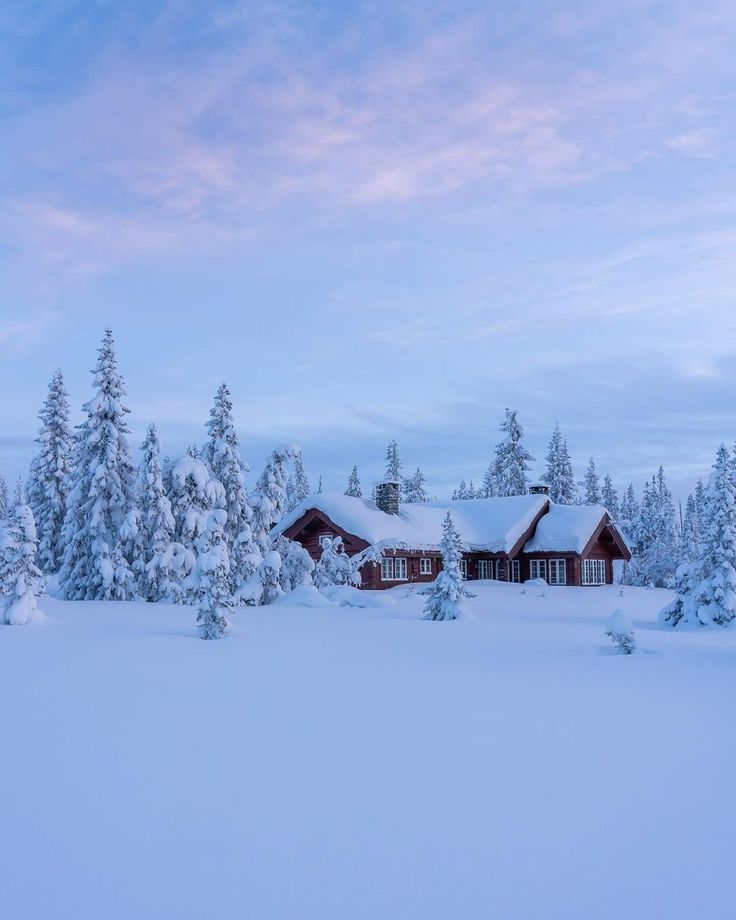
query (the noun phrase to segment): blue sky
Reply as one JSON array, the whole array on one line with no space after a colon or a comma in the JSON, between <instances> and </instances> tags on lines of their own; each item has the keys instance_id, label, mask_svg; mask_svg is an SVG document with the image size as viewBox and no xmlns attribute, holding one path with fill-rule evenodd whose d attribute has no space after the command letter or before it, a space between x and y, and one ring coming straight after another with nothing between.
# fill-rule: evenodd
<instances>
[{"instance_id":1,"label":"blue sky","mask_svg":"<svg viewBox=\"0 0 736 920\"><path fill-rule=\"evenodd\" d=\"M379 474L386 442L396 436L407 468L420 464L440 496L462 477L479 479L490 458L504 406L518 406L533 452L541 458L555 419L563 426L580 473L591 453L620 486L640 480L662 461L679 489L709 466L717 442L734 438L736 312L735 204L736 8L732 2L405 2L241 2L13 0L0 8L0 388L0 465L9 479L22 471L31 453L35 416L54 368L63 367L76 411L89 392L89 372L104 326L115 330L137 444L148 421L157 421L170 453L201 437L212 395L223 378L233 391L245 455L255 469L278 440L301 442L310 473L339 489L356 461L367 482Z\"/></svg>"}]
</instances>

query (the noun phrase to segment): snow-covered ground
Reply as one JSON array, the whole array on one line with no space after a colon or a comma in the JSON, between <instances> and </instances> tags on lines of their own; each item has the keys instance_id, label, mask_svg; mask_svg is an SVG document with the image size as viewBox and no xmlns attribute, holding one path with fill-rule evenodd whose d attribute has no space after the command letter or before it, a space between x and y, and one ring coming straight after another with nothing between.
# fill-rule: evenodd
<instances>
[{"instance_id":1,"label":"snow-covered ground","mask_svg":"<svg viewBox=\"0 0 736 920\"><path fill-rule=\"evenodd\" d=\"M564 920L732 918L736 901L736 805L732 775L736 752L736 630L678 632L656 626L655 613L670 597L669 592L610 588L529 588L478 584L467 619L435 624L419 619L422 598L394 590L397 604L389 609L267 607L241 611L229 637L217 643L196 639L193 611L182 607L125 603L68 603L43 599L49 622L33 627L0 628L0 735L3 750L0 790L0 915L21 920L200 920L204 918L342 920L479 918ZM617 655L603 635L607 617L619 605L634 619L640 651L629 657Z\"/></svg>"}]
</instances>

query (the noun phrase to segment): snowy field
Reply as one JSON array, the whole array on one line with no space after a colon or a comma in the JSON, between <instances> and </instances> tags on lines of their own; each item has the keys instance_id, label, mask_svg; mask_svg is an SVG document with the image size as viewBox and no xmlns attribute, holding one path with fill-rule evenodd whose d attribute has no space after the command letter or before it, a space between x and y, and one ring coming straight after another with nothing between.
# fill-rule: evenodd
<instances>
[{"instance_id":1,"label":"snowy field","mask_svg":"<svg viewBox=\"0 0 736 920\"><path fill-rule=\"evenodd\" d=\"M569 920L734 917L736 812L732 771L735 758L736 630L678 632L656 626L656 611L672 596L667 591L549 588L478 584L467 619L445 624L419 620L422 599L397 589L392 609L266 607L242 611L224 642L196 639L193 610L178 606L43 600L49 621L34 627L0 629L0 735L3 743L0 836L0 915L15 920L201 920L205 918L339 920L475 918ZM616 655L603 636L605 619L619 605L633 617L640 651L629 657Z\"/></svg>"}]
</instances>

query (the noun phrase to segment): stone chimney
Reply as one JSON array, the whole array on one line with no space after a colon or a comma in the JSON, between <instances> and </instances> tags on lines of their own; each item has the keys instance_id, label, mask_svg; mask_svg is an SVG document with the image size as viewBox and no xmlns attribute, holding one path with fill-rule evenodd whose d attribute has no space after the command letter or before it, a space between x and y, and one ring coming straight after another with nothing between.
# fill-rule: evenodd
<instances>
[{"instance_id":1,"label":"stone chimney","mask_svg":"<svg viewBox=\"0 0 736 920\"><path fill-rule=\"evenodd\" d=\"M400 485L398 481L387 480L375 484L375 501L378 509L388 514L399 515Z\"/></svg>"},{"instance_id":2,"label":"stone chimney","mask_svg":"<svg viewBox=\"0 0 736 920\"><path fill-rule=\"evenodd\" d=\"M544 495L549 496L550 492L550 487L545 484L534 484L529 486L529 493L537 495Z\"/></svg>"}]
</instances>

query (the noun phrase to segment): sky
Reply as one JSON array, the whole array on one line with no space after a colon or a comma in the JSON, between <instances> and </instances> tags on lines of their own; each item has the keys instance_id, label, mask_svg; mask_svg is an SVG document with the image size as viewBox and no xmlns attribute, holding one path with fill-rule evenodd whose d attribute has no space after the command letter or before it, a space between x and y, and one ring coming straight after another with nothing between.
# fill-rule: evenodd
<instances>
[{"instance_id":1,"label":"sky","mask_svg":"<svg viewBox=\"0 0 736 920\"><path fill-rule=\"evenodd\" d=\"M505 406L518 407L530 449L541 461L555 420L567 437L580 478L591 454L620 488L643 481L662 462L677 492L708 470L718 443L736 438L736 183L734 177L736 142L736 5L731 0L443 2L439 0L256 0L8 0L0 11L0 467L8 480L24 472L33 453L36 416L54 369L63 368L78 422L103 329L113 328L127 385L133 441L138 446L149 421L157 422L167 454L201 440L214 391L223 379L232 390L243 454L257 473L272 445L285 441L301 444L310 475L341 491L355 462L366 484L380 476L387 440L397 438L406 471L422 466L432 493L443 498L461 478L479 480L492 456Z\"/></svg>"}]
</instances>

